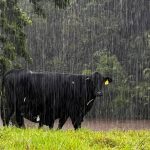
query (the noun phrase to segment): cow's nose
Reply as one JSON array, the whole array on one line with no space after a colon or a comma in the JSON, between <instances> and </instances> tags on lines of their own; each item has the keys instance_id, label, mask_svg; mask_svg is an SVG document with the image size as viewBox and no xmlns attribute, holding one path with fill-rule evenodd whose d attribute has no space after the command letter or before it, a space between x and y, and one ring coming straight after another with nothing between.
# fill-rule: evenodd
<instances>
[{"instance_id":1,"label":"cow's nose","mask_svg":"<svg viewBox=\"0 0 150 150\"><path fill-rule=\"evenodd\" d=\"M97 96L103 96L103 94L100 90L98 93L97 91Z\"/></svg>"}]
</instances>

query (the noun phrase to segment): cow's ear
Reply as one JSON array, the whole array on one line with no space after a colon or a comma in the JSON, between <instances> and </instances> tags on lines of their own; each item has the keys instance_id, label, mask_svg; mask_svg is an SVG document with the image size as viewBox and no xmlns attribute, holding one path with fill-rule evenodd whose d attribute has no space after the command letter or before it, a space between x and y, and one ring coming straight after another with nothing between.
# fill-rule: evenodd
<instances>
[{"instance_id":1,"label":"cow's ear","mask_svg":"<svg viewBox=\"0 0 150 150\"><path fill-rule=\"evenodd\" d=\"M112 79L109 77L105 77L103 78L103 82L106 86L107 85L112 82Z\"/></svg>"}]
</instances>

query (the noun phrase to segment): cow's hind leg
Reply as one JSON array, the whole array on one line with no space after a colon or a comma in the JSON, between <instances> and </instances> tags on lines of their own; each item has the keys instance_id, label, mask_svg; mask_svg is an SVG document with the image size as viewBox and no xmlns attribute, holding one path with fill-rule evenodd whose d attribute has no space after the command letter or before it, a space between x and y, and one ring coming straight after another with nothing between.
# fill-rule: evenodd
<instances>
[{"instance_id":1,"label":"cow's hind leg","mask_svg":"<svg viewBox=\"0 0 150 150\"><path fill-rule=\"evenodd\" d=\"M3 122L3 126L7 126L9 125L9 121L10 121L12 114L13 116L14 110L14 98L15 96L13 91L12 93L12 89L6 85L5 90L5 95L6 96L2 95L1 104L1 118Z\"/></svg>"},{"instance_id":2,"label":"cow's hind leg","mask_svg":"<svg viewBox=\"0 0 150 150\"><path fill-rule=\"evenodd\" d=\"M6 126L6 114L5 107L2 101L1 102L1 117L3 124L3 126Z\"/></svg>"},{"instance_id":3,"label":"cow's hind leg","mask_svg":"<svg viewBox=\"0 0 150 150\"><path fill-rule=\"evenodd\" d=\"M1 108L1 117L3 124L3 126L8 126L9 124L10 119L14 111L13 112L13 108L8 110L7 108Z\"/></svg>"},{"instance_id":4,"label":"cow's hind leg","mask_svg":"<svg viewBox=\"0 0 150 150\"><path fill-rule=\"evenodd\" d=\"M2 102L1 107L1 117L3 124L3 126L8 126L9 124L10 119L14 112L14 107L13 106L9 107L8 108L8 104L7 106L3 103L5 102Z\"/></svg>"}]
</instances>

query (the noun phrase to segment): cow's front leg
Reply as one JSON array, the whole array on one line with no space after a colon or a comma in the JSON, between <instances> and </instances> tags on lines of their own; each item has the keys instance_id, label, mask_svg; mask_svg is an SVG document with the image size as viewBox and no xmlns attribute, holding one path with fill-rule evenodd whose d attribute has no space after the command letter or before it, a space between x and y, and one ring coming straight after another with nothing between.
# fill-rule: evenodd
<instances>
[{"instance_id":1,"label":"cow's front leg","mask_svg":"<svg viewBox=\"0 0 150 150\"><path fill-rule=\"evenodd\" d=\"M54 119L51 119L49 123L49 129L52 129L54 126Z\"/></svg>"},{"instance_id":2,"label":"cow's front leg","mask_svg":"<svg viewBox=\"0 0 150 150\"><path fill-rule=\"evenodd\" d=\"M83 115L79 114L78 115L76 114L72 116L70 116L70 117L75 130L79 128L81 128L81 124L83 120Z\"/></svg>"},{"instance_id":3,"label":"cow's front leg","mask_svg":"<svg viewBox=\"0 0 150 150\"><path fill-rule=\"evenodd\" d=\"M54 126L55 117L53 112L55 112L51 109L46 111L45 120L45 124L49 126L49 129L52 129Z\"/></svg>"},{"instance_id":4,"label":"cow's front leg","mask_svg":"<svg viewBox=\"0 0 150 150\"><path fill-rule=\"evenodd\" d=\"M72 111L70 113L70 117L75 130L79 128L81 128L81 124L83 121L83 116L84 118L83 112L79 106L78 105L74 105L76 106L72 107Z\"/></svg>"},{"instance_id":5,"label":"cow's front leg","mask_svg":"<svg viewBox=\"0 0 150 150\"><path fill-rule=\"evenodd\" d=\"M16 121L18 126L21 127L25 128L24 120L22 115L19 109L16 109Z\"/></svg>"},{"instance_id":6,"label":"cow's front leg","mask_svg":"<svg viewBox=\"0 0 150 150\"><path fill-rule=\"evenodd\" d=\"M79 129L80 127L81 129L81 123L82 121L78 119L73 119L71 118L72 123L75 130Z\"/></svg>"},{"instance_id":7,"label":"cow's front leg","mask_svg":"<svg viewBox=\"0 0 150 150\"><path fill-rule=\"evenodd\" d=\"M42 126L43 128L44 122L44 114L42 112L39 116L40 119L39 124L39 128L38 126L39 130Z\"/></svg>"},{"instance_id":8,"label":"cow's front leg","mask_svg":"<svg viewBox=\"0 0 150 150\"><path fill-rule=\"evenodd\" d=\"M68 115L63 115L65 116L62 116L59 120L58 128L56 129L62 129L63 125L64 125L68 118Z\"/></svg>"},{"instance_id":9,"label":"cow's front leg","mask_svg":"<svg viewBox=\"0 0 150 150\"><path fill-rule=\"evenodd\" d=\"M40 129L43 125L43 123L40 119L39 126L38 128Z\"/></svg>"}]
</instances>

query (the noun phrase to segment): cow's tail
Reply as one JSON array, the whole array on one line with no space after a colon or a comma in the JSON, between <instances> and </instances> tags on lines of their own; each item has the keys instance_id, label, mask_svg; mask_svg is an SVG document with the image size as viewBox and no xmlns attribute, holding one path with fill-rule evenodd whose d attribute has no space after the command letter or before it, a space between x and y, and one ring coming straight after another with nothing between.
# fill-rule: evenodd
<instances>
[{"instance_id":1,"label":"cow's tail","mask_svg":"<svg viewBox=\"0 0 150 150\"><path fill-rule=\"evenodd\" d=\"M1 91L0 89L1 102L2 103L4 92L4 76L2 76L1 83ZM0 107L1 107L1 106L0 105Z\"/></svg>"},{"instance_id":2,"label":"cow's tail","mask_svg":"<svg viewBox=\"0 0 150 150\"><path fill-rule=\"evenodd\" d=\"M0 93L1 97L1 102L4 96L4 76L2 76L1 87L1 95Z\"/></svg>"},{"instance_id":3,"label":"cow's tail","mask_svg":"<svg viewBox=\"0 0 150 150\"><path fill-rule=\"evenodd\" d=\"M4 89L4 83L5 79L4 81L4 75L2 75L1 84L1 88L0 95L1 99L0 100L0 115L3 122L3 126L4 124L5 111L4 108L4 103L5 99L4 101L5 96Z\"/></svg>"}]
</instances>

